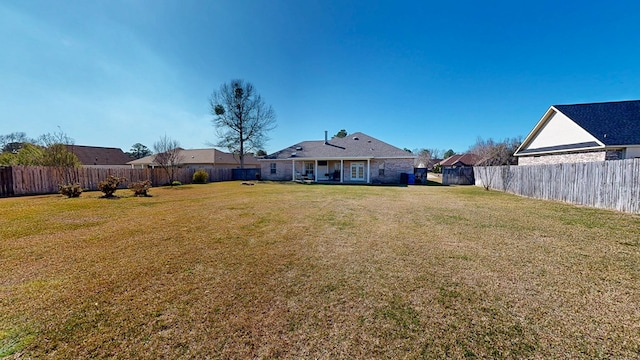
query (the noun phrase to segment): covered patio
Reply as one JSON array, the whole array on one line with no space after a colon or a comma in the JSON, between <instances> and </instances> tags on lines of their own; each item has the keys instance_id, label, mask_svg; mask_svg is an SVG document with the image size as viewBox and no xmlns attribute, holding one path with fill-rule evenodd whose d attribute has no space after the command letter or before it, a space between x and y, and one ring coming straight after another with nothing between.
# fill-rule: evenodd
<instances>
[{"instance_id":1,"label":"covered patio","mask_svg":"<svg viewBox=\"0 0 640 360\"><path fill-rule=\"evenodd\" d=\"M364 158L324 159L292 159L292 177L293 181L334 182L344 183L347 182L371 183L371 158Z\"/></svg>"}]
</instances>

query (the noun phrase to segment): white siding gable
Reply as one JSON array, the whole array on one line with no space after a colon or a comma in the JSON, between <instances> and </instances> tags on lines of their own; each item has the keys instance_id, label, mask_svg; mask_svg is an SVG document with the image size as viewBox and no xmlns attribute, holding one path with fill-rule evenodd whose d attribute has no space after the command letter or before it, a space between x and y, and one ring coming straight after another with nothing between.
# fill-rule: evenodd
<instances>
[{"instance_id":1,"label":"white siding gable","mask_svg":"<svg viewBox=\"0 0 640 360\"><path fill-rule=\"evenodd\" d=\"M527 145L525 149L533 149L590 142L600 142L594 137L562 113L553 109L546 122L539 128L537 132Z\"/></svg>"}]
</instances>

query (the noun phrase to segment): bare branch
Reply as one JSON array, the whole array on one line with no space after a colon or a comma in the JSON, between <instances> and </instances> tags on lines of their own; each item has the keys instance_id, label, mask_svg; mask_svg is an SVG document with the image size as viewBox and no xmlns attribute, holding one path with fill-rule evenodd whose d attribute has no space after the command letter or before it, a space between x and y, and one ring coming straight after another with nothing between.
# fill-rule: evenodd
<instances>
[{"instance_id":1,"label":"bare branch","mask_svg":"<svg viewBox=\"0 0 640 360\"><path fill-rule=\"evenodd\" d=\"M170 138L166 134L153 144L155 154L154 159L154 163L158 164L166 173L169 179L169 183L173 183L174 179L175 169L184 161L179 142Z\"/></svg>"},{"instance_id":2,"label":"bare branch","mask_svg":"<svg viewBox=\"0 0 640 360\"><path fill-rule=\"evenodd\" d=\"M272 107L264 102L251 83L237 79L221 85L219 91L214 92L209 99L211 116L213 116L212 123L216 130L216 135L219 141L214 145L228 149L232 153L237 153L240 158L240 166L244 168L244 155L258 151L262 148L268 139L266 133L276 128L276 114Z\"/></svg>"}]
</instances>

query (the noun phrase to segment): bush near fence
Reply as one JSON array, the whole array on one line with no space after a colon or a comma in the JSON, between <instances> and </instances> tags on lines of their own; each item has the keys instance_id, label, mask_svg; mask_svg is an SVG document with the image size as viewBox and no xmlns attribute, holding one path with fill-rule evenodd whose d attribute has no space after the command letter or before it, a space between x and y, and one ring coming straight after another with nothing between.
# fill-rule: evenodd
<instances>
[{"instance_id":1,"label":"bush near fence","mask_svg":"<svg viewBox=\"0 0 640 360\"><path fill-rule=\"evenodd\" d=\"M640 159L629 159L612 161L539 165L513 166L474 167L477 187L486 185L490 188L532 198L561 201L579 205L609 209L632 213L640 213Z\"/></svg>"},{"instance_id":2,"label":"bush near fence","mask_svg":"<svg viewBox=\"0 0 640 360\"><path fill-rule=\"evenodd\" d=\"M65 182L62 178L61 170L55 167L20 166L0 167L0 197L29 195L50 194L59 192L58 185ZM98 184L110 175L127 178L127 182L120 185L125 189L128 183L141 181L150 180L153 186L162 186L168 183L169 179L165 171L160 168L131 169L123 168L98 168L80 167L71 169L65 169L65 173L72 172L71 177L85 190L94 191L98 190ZM232 180L232 169L203 169L208 173L210 182L225 181ZM176 168L174 178L184 184L192 183L193 174L197 169L181 168Z\"/></svg>"}]
</instances>

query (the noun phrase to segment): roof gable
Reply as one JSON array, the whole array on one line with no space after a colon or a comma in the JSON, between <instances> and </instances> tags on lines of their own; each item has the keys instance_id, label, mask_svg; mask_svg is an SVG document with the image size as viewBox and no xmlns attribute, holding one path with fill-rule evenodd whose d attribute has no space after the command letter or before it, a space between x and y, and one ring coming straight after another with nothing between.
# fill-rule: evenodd
<instances>
[{"instance_id":1,"label":"roof gable","mask_svg":"<svg viewBox=\"0 0 640 360\"><path fill-rule=\"evenodd\" d=\"M574 150L584 150L602 148L609 146L624 146L640 144L640 101L624 101L619 102L595 103L551 106L529 134L515 153L515 156L541 153L560 152Z\"/></svg>"},{"instance_id":2,"label":"roof gable","mask_svg":"<svg viewBox=\"0 0 640 360\"><path fill-rule=\"evenodd\" d=\"M640 100L630 101L566 105L558 105L553 106L595 137L601 142L608 146L623 145L636 145L640 144Z\"/></svg>"},{"instance_id":3,"label":"roof gable","mask_svg":"<svg viewBox=\"0 0 640 360\"><path fill-rule=\"evenodd\" d=\"M265 159L291 159L300 158L315 159L366 158L414 158L414 155L404 150L391 145L361 132L357 132L342 138L332 138L326 142L322 140L314 141L303 141L271 154L265 157Z\"/></svg>"}]
</instances>

